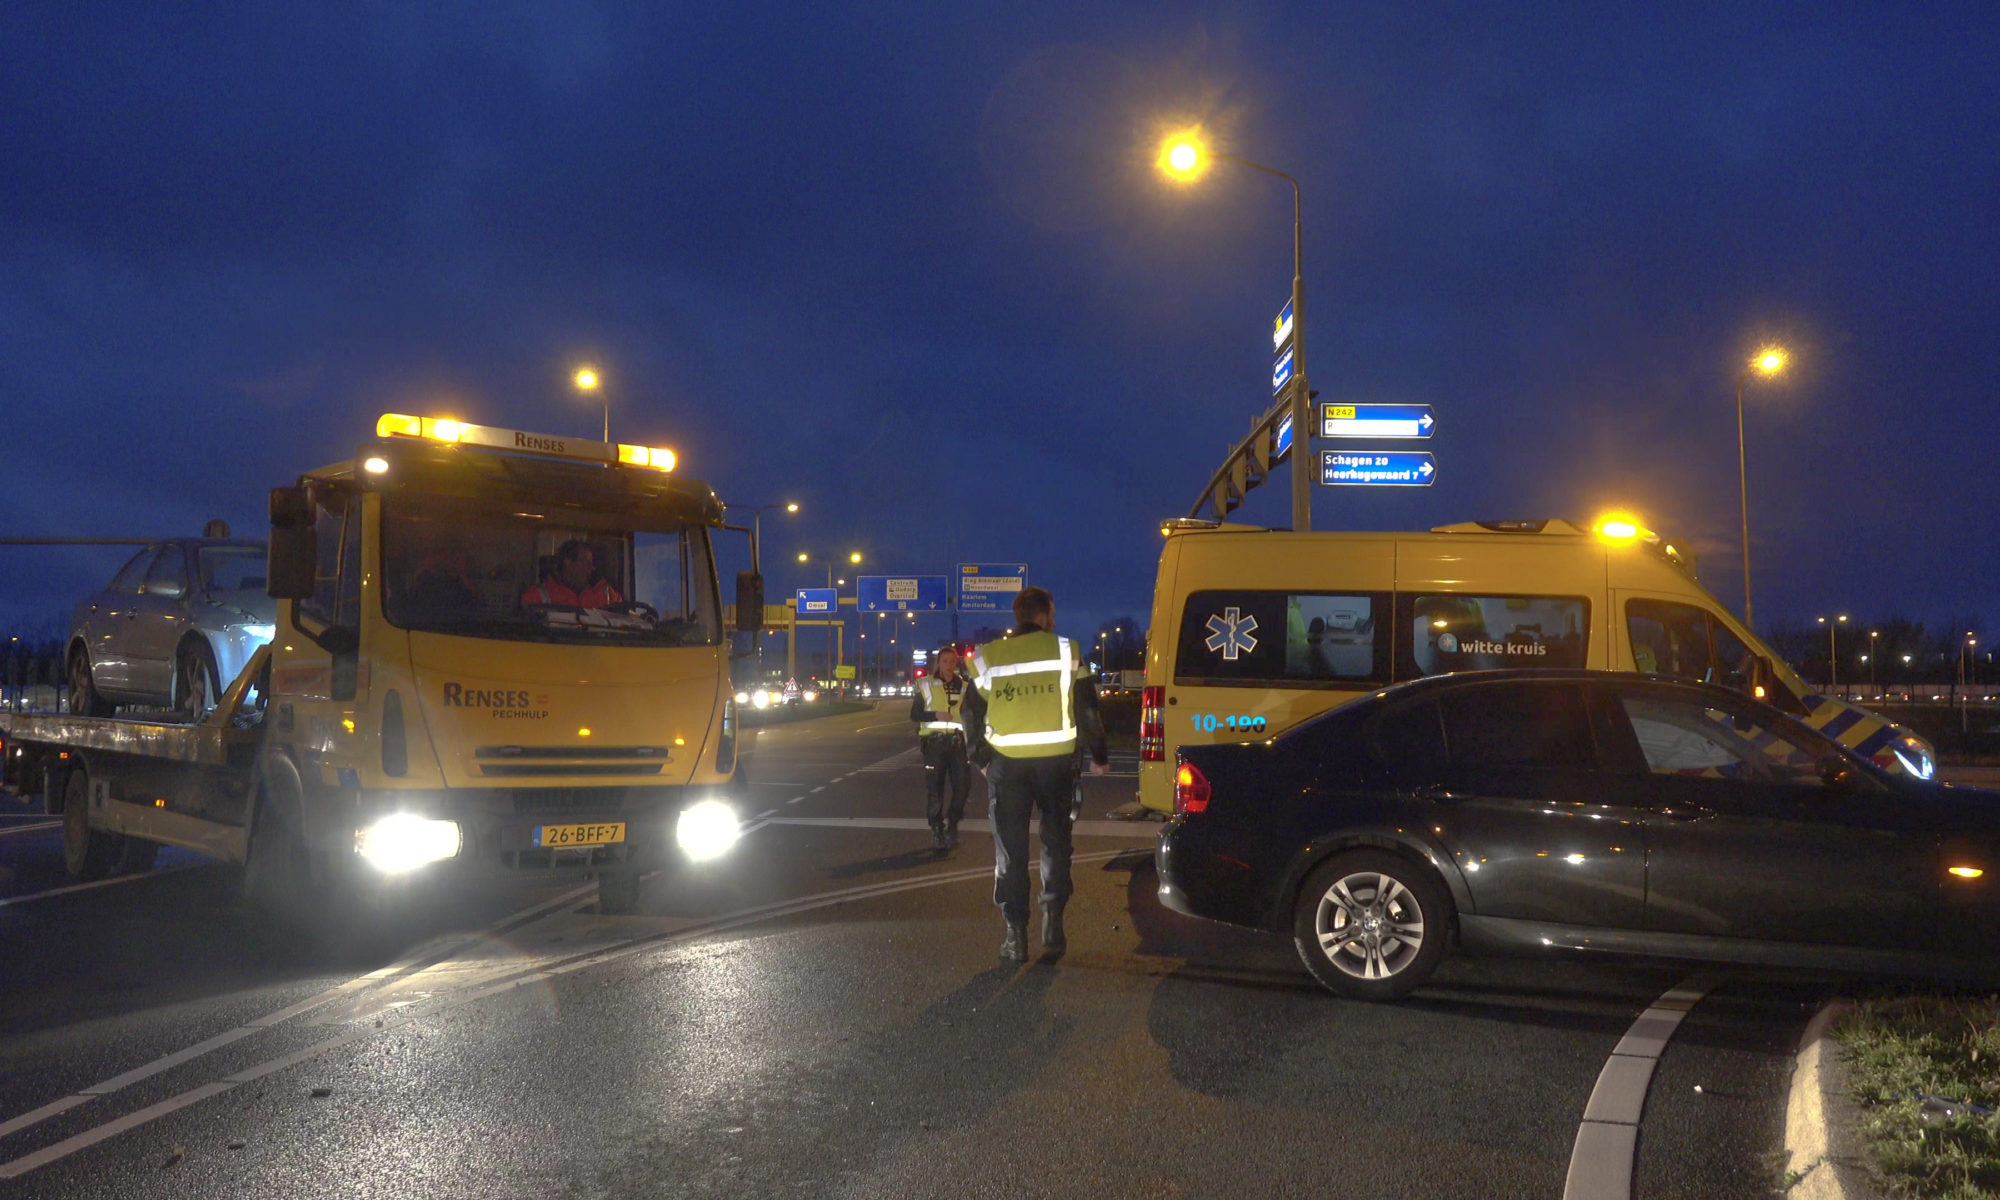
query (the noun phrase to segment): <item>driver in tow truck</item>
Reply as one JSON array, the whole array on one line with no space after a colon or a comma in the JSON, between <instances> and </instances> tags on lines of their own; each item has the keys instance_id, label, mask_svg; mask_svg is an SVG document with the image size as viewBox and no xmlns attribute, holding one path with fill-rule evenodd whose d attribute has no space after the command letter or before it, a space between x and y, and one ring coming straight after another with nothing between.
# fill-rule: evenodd
<instances>
[{"instance_id":1,"label":"driver in tow truck","mask_svg":"<svg viewBox=\"0 0 2000 1200\"><path fill-rule=\"evenodd\" d=\"M522 605L559 605L600 610L624 603L623 595L597 572L594 552L589 543L581 539L572 538L559 546L555 570L544 574L540 583L526 590L521 599Z\"/></svg>"}]
</instances>

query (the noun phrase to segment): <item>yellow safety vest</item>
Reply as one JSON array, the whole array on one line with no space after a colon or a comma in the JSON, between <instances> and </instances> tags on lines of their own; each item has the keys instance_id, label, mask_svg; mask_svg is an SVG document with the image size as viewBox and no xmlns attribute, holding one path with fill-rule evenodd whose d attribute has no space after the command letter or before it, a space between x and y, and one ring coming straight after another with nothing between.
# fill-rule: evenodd
<instances>
[{"instance_id":1,"label":"yellow safety vest","mask_svg":"<svg viewBox=\"0 0 2000 1200\"><path fill-rule=\"evenodd\" d=\"M1071 641L1039 630L1002 639L979 648L973 657L973 679L987 704L984 728L986 740L995 750L1010 757L1033 758L1071 754L1077 737L1071 691L1081 663Z\"/></svg>"},{"instance_id":2,"label":"yellow safety vest","mask_svg":"<svg viewBox=\"0 0 2000 1200\"><path fill-rule=\"evenodd\" d=\"M936 736L962 733L963 725L959 711L963 695L952 696L944 681L933 677L926 677L918 681L917 687L924 700L924 707L942 718L938 720L919 722L920 737Z\"/></svg>"}]
</instances>

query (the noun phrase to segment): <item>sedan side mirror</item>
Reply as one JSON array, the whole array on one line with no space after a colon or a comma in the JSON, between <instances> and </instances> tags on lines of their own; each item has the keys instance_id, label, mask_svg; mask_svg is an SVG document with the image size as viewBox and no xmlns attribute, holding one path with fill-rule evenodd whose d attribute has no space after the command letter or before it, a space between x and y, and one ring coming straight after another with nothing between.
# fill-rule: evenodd
<instances>
[{"instance_id":1,"label":"sedan side mirror","mask_svg":"<svg viewBox=\"0 0 2000 1200\"><path fill-rule=\"evenodd\" d=\"M1817 764L1817 772L1824 788L1828 790L1845 792L1855 790L1858 782L1856 775L1849 765L1840 759L1830 757L1819 760Z\"/></svg>"}]
</instances>

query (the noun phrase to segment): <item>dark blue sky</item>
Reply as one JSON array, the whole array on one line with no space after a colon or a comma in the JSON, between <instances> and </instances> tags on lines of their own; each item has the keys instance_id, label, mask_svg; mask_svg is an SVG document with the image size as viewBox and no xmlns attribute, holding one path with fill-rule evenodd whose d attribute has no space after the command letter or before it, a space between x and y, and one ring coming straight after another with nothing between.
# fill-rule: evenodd
<instances>
[{"instance_id":1,"label":"dark blue sky","mask_svg":"<svg viewBox=\"0 0 2000 1200\"><path fill-rule=\"evenodd\" d=\"M10 449L0 535L193 533L212 514L257 530L267 487L351 452L381 411L419 411L541 431L594 434L599 416L567 391L567 370L587 358L608 372L616 439L669 444L729 501L801 499L805 515L766 520L768 559L855 545L889 570L946 572L955 560L1027 561L1072 630L1148 605L1161 517L1181 514L1268 395L1269 323L1290 284L1290 196L1277 181L1224 166L1191 191L1163 187L1149 165L1161 129L1199 119L1232 151L1303 179L1311 365L1322 398L1435 404L1440 481L1427 491L1319 489L1318 527L1380 529L1629 507L1700 550L1704 583L1738 604L1733 384L1742 360L1766 338L1792 347L1795 369L1748 399L1759 624L1840 608L1866 617L1990 612L2000 588L1994 445L2000 375L2000 139L1992 88L2000 22L1990 5L1431 6L584 4L86 6L10 4L0 23L0 385ZM0 615L60 611L110 573L105 555L3 553ZM1289 522L1282 474L1238 516ZM806 581L777 567L773 592Z\"/></svg>"}]
</instances>

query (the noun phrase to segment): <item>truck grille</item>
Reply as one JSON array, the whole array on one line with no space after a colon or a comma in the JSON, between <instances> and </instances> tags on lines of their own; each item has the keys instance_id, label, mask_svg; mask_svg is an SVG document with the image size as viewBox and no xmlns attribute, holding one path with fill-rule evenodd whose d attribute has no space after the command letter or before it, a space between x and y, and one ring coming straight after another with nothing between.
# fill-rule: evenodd
<instances>
[{"instance_id":1,"label":"truck grille","mask_svg":"<svg viewBox=\"0 0 2000 1200\"><path fill-rule=\"evenodd\" d=\"M510 791L516 815L530 816L547 814L554 815L582 811L613 812L624 808L628 792L625 788L524 788Z\"/></svg>"}]
</instances>

